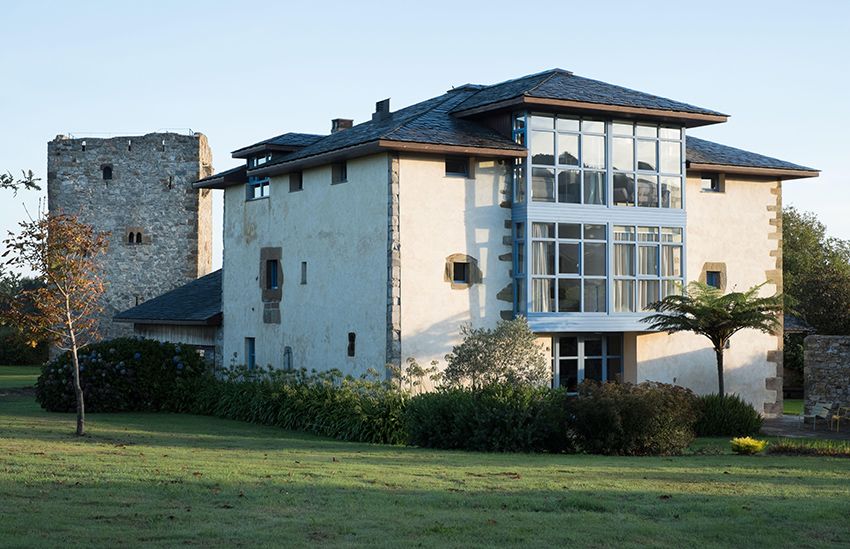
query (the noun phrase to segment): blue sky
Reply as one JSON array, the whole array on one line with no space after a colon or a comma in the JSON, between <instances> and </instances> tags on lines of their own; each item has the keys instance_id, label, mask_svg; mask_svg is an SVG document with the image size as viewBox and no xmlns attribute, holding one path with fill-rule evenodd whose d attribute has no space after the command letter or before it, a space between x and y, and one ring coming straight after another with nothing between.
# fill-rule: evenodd
<instances>
[{"instance_id":1,"label":"blue sky","mask_svg":"<svg viewBox=\"0 0 850 549\"><path fill-rule=\"evenodd\" d=\"M284 2L250 3L199 1L93 2L41 2L32 0L4 3L1 9L0 64L4 80L0 93L0 171L31 169L46 179L46 143L56 135L139 134L170 128L190 128L208 135L217 171L236 165L229 151L285 131L327 133L332 117L368 120L376 101L391 96L393 110L439 94L462 83L493 83L553 67L732 114L727 124L693 130L691 134L823 170L820 179L787 182L784 187L784 202L817 213L834 236L850 239L850 178L842 167L850 148L850 70L850 1L699 2L531 2ZM23 204L34 211L40 193L13 194L0 190L0 230L3 234L25 215ZM220 252L220 196L217 201L216 250Z\"/></svg>"}]
</instances>

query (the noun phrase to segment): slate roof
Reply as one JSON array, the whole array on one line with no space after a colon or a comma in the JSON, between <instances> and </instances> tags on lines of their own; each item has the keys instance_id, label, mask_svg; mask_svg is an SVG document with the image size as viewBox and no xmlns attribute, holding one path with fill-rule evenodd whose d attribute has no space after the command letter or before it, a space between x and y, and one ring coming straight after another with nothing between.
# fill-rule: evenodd
<instances>
[{"instance_id":1,"label":"slate roof","mask_svg":"<svg viewBox=\"0 0 850 549\"><path fill-rule=\"evenodd\" d=\"M116 322L128 322L149 324L220 325L222 312L222 270L220 269L173 290L113 316Z\"/></svg>"},{"instance_id":2,"label":"slate roof","mask_svg":"<svg viewBox=\"0 0 850 549\"><path fill-rule=\"evenodd\" d=\"M665 110L686 113L727 116L723 113L619 86L578 76L568 71L558 68L485 87L453 108L452 112L458 112L480 107L506 100L523 97L566 100L609 105Z\"/></svg>"},{"instance_id":3,"label":"slate roof","mask_svg":"<svg viewBox=\"0 0 850 549\"><path fill-rule=\"evenodd\" d=\"M247 168L244 164L221 172L218 172L212 175L197 181L192 185L195 185L212 180L223 178L230 175L236 175L240 172L246 172Z\"/></svg>"},{"instance_id":4,"label":"slate roof","mask_svg":"<svg viewBox=\"0 0 850 549\"><path fill-rule=\"evenodd\" d=\"M462 88L393 112L391 116L385 119L368 121L329 135L306 147L275 161L265 164L263 168L279 163L305 158L333 151L376 141L380 139L439 145L454 145L470 147L481 147L511 150L524 150L524 148L487 127L473 122L449 116L450 111L461 102L475 93L475 89Z\"/></svg>"},{"instance_id":5,"label":"slate roof","mask_svg":"<svg viewBox=\"0 0 850 549\"><path fill-rule=\"evenodd\" d=\"M687 135L686 144L686 158L689 163L724 165L746 167L808 171L817 174L818 170L808 167L728 146Z\"/></svg>"},{"instance_id":6,"label":"slate roof","mask_svg":"<svg viewBox=\"0 0 850 549\"><path fill-rule=\"evenodd\" d=\"M288 132L235 150L232 154L236 154L242 151L263 145L273 145L277 146L299 148L308 146L325 137L324 135L292 132Z\"/></svg>"},{"instance_id":7,"label":"slate roof","mask_svg":"<svg viewBox=\"0 0 850 549\"><path fill-rule=\"evenodd\" d=\"M794 315L786 313L784 316L784 332L789 333L814 333L817 331L804 320Z\"/></svg>"}]
</instances>

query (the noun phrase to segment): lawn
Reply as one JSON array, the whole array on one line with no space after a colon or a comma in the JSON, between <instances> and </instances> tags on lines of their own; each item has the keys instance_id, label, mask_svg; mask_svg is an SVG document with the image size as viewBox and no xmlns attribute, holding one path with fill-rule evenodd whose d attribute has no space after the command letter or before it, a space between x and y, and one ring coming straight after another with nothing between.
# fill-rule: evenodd
<instances>
[{"instance_id":1,"label":"lawn","mask_svg":"<svg viewBox=\"0 0 850 549\"><path fill-rule=\"evenodd\" d=\"M129 545L378 546L470 547L475 546L688 546L715 547L734 545L821 547L844 544L850 535L850 459L788 457L742 457L728 454L726 441L699 440L694 455L672 458L636 458L584 456L481 454L345 443L222 419L172 414L99 414L90 416L88 437L73 437L73 416L43 413L28 395L9 395L0 401L0 545L23 546Z\"/></svg>"},{"instance_id":2,"label":"lawn","mask_svg":"<svg viewBox=\"0 0 850 549\"><path fill-rule=\"evenodd\" d=\"M41 369L37 366L14 366L0 365L0 389L9 388L24 388L34 386Z\"/></svg>"},{"instance_id":3,"label":"lawn","mask_svg":"<svg viewBox=\"0 0 850 549\"><path fill-rule=\"evenodd\" d=\"M804 401L801 399L784 399L783 404L784 408L783 413L793 415L800 415L803 413L803 409Z\"/></svg>"}]
</instances>

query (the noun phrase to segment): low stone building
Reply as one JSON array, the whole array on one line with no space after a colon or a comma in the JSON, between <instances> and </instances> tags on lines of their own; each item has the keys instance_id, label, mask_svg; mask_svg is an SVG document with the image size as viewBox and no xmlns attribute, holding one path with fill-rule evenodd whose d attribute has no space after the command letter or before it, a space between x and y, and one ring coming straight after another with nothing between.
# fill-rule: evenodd
<instances>
[{"instance_id":1,"label":"low stone building","mask_svg":"<svg viewBox=\"0 0 850 549\"><path fill-rule=\"evenodd\" d=\"M221 289L222 272L220 269L180 287L118 314L114 318L115 322L132 326L133 333L138 336L165 342L179 343L196 348L208 361L218 365L222 365L222 353L221 346L222 324Z\"/></svg>"}]
</instances>

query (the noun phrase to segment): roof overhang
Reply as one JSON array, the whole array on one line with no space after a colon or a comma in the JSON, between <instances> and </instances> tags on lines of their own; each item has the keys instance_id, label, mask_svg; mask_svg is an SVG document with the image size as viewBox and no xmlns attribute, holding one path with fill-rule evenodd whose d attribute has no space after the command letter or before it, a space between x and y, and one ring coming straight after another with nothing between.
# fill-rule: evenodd
<instances>
[{"instance_id":1,"label":"roof overhang","mask_svg":"<svg viewBox=\"0 0 850 549\"><path fill-rule=\"evenodd\" d=\"M819 176L820 171L816 170L804 170L781 168L751 167L732 165L687 162L687 170L697 172L723 173L763 177L782 180L791 179L811 178Z\"/></svg>"},{"instance_id":2,"label":"roof overhang","mask_svg":"<svg viewBox=\"0 0 850 549\"><path fill-rule=\"evenodd\" d=\"M567 100L542 98L523 96L488 104L464 110L454 111L453 115L460 117L466 117L501 110L513 110L519 108L525 108L545 110L571 110L609 116L613 115L628 118L649 118L683 125L688 128L726 122L730 116L723 114L698 113L618 105Z\"/></svg>"},{"instance_id":3,"label":"roof overhang","mask_svg":"<svg viewBox=\"0 0 850 549\"><path fill-rule=\"evenodd\" d=\"M260 143L236 150L231 153L232 158L244 159L259 153L270 152L277 152L292 153L305 147L303 146L279 145L264 143L266 144Z\"/></svg>"},{"instance_id":4,"label":"roof overhang","mask_svg":"<svg viewBox=\"0 0 850 549\"><path fill-rule=\"evenodd\" d=\"M243 165L197 181L193 184L193 188L223 189L228 187L245 183L247 179L247 166Z\"/></svg>"},{"instance_id":5,"label":"roof overhang","mask_svg":"<svg viewBox=\"0 0 850 549\"><path fill-rule=\"evenodd\" d=\"M189 326L215 327L222 325L223 313L217 313L211 317L201 320L194 319L190 320L184 319L160 319L138 318L125 318L113 317L113 321L120 323L126 323L150 325L166 325Z\"/></svg>"},{"instance_id":6,"label":"roof overhang","mask_svg":"<svg viewBox=\"0 0 850 549\"><path fill-rule=\"evenodd\" d=\"M248 172L250 176L269 176L285 174L354 157L389 151L434 154L465 155L495 158L514 158L523 157L528 153L524 148L508 149L454 145L433 144L381 139L373 141L305 157L263 166L253 169Z\"/></svg>"}]
</instances>

